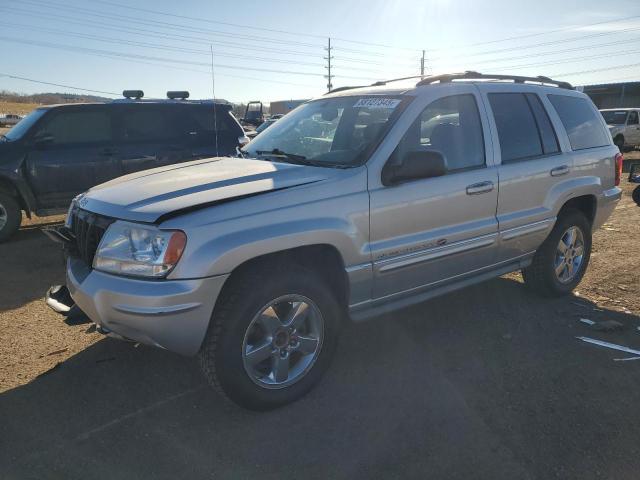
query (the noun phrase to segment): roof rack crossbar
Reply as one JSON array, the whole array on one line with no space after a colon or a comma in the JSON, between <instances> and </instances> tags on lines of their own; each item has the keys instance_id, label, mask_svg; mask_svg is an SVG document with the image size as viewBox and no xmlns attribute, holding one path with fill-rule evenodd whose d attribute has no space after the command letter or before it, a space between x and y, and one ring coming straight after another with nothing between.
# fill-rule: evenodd
<instances>
[{"instance_id":1,"label":"roof rack crossbar","mask_svg":"<svg viewBox=\"0 0 640 480\"><path fill-rule=\"evenodd\" d=\"M473 80L477 79L498 80L510 80L516 83L522 83L531 82L554 85L560 88L569 89L573 90L575 88L568 82L554 80L548 77L542 76L533 77L498 74L484 74L473 71L466 71L461 73L445 74L427 77L417 83L416 86L428 85L436 82L447 83L456 80Z\"/></svg>"}]
</instances>

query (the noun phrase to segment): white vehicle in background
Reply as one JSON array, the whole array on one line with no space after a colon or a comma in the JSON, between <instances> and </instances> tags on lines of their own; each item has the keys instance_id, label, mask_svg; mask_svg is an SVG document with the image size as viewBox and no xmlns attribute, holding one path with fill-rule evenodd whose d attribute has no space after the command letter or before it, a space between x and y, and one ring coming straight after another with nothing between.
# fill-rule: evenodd
<instances>
[{"instance_id":1,"label":"white vehicle in background","mask_svg":"<svg viewBox=\"0 0 640 480\"><path fill-rule=\"evenodd\" d=\"M0 118L0 127L11 127L17 124L23 117L19 115L13 114L7 114L5 115L1 115Z\"/></svg>"},{"instance_id":2,"label":"white vehicle in background","mask_svg":"<svg viewBox=\"0 0 640 480\"><path fill-rule=\"evenodd\" d=\"M621 150L628 148L633 148L640 145L640 108L620 108L616 109L601 109L600 111L607 125L615 144Z\"/></svg>"}]
</instances>

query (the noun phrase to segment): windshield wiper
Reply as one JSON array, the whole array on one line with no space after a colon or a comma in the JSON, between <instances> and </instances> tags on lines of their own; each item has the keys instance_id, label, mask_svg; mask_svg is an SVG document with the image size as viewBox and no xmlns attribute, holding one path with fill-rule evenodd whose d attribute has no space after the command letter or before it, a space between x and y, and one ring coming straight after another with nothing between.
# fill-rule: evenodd
<instances>
[{"instance_id":1,"label":"windshield wiper","mask_svg":"<svg viewBox=\"0 0 640 480\"><path fill-rule=\"evenodd\" d=\"M322 161L315 161L304 156L285 152L277 148L270 150L256 150L255 154L275 157L280 158L285 158L291 162L288 163L326 168L351 168L342 164L339 164Z\"/></svg>"},{"instance_id":2,"label":"windshield wiper","mask_svg":"<svg viewBox=\"0 0 640 480\"><path fill-rule=\"evenodd\" d=\"M305 156L296 154L290 153L285 152L277 148L270 150L256 150L256 154L261 155L267 155L286 158L292 160L302 163L307 160Z\"/></svg>"}]
</instances>

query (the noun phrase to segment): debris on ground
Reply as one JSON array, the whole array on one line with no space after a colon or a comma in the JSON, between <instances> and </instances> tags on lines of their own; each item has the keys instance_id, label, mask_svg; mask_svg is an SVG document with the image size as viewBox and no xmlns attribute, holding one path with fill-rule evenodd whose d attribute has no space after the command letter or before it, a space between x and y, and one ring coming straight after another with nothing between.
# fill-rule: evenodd
<instances>
[{"instance_id":1,"label":"debris on ground","mask_svg":"<svg viewBox=\"0 0 640 480\"><path fill-rule=\"evenodd\" d=\"M580 322L590 326L593 330L606 332L610 332L624 329L624 325L621 323L613 320L595 321L585 318L580 318Z\"/></svg>"},{"instance_id":2,"label":"debris on ground","mask_svg":"<svg viewBox=\"0 0 640 480\"><path fill-rule=\"evenodd\" d=\"M635 350L628 347L608 342L600 340L587 337L575 337L584 342L624 352L636 355L640 357L640 350Z\"/></svg>"}]
</instances>

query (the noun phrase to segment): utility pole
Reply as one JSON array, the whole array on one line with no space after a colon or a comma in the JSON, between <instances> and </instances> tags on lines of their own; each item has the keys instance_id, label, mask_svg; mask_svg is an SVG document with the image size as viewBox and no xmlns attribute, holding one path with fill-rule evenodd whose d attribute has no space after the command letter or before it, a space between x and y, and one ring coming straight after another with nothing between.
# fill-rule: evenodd
<instances>
[{"instance_id":1,"label":"utility pole","mask_svg":"<svg viewBox=\"0 0 640 480\"><path fill-rule=\"evenodd\" d=\"M333 57L331 53L332 49L330 36L328 39L328 46L324 48L327 52L327 57L323 57L327 62L327 66L324 68L327 68L327 75L324 75L328 82L327 87L328 91L331 91L333 87L332 80L333 76L331 72L331 61Z\"/></svg>"},{"instance_id":2,"label":"utility pole","mask_svg":"<svg viewBox=\"0 0 640 480\"><path fill-rule=\"evenodd\" d=\"M425 69L425 51L423 48L422 53L421 62L420 73L421 77L424 77Z\"/></svg>"}]
</instances>

